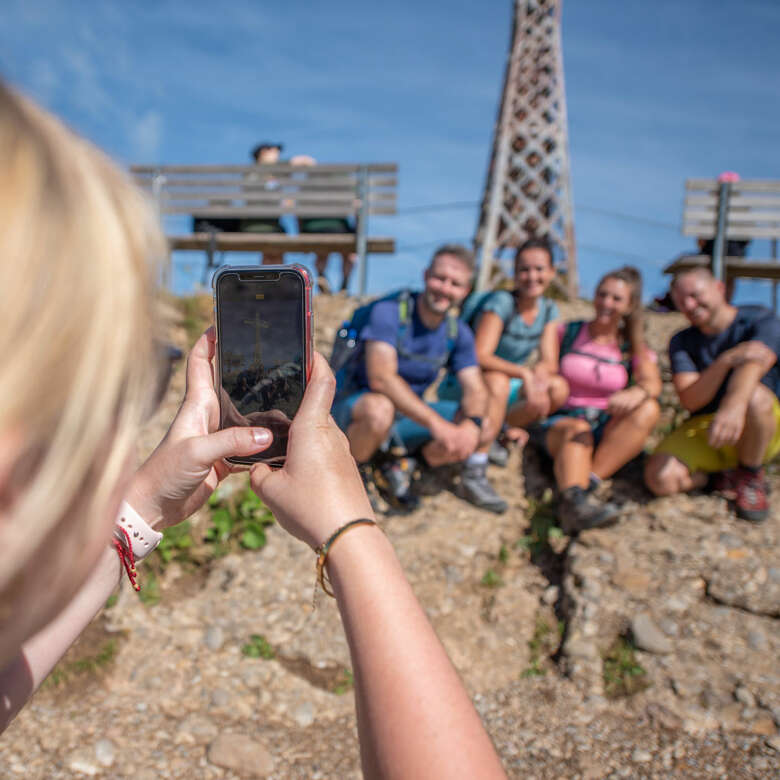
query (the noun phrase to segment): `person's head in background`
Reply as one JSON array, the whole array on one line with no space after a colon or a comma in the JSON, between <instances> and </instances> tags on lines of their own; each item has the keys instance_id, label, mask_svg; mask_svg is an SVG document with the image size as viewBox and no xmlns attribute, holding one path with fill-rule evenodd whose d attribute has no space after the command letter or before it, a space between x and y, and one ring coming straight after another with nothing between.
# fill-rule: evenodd
<instances>
[{"instance_id":1,"label":"person's head in background","mask_svg":"<svg viewBox=\"0 0 780 780\"><path fill-rule=\"evenodd\" d=\"M733 307L728 303L726 287L724 283L716 279L708 268L698 267L676 273L671 285L671 295L677 309L688 319L691 324L706 333L716 333L728 324Z\"/></svg>"},{"instance_id":2,"label":"person's head in background","mask_svg":"<svg viewBox=\"0 0 780 780\"><path fill-rule=\"evenodd\" d=\"M458 307L470 292L475 269L475 260L473 252L461 244L445 244L436 249L429 264L424 273L425 288L421 299L425 307L434 315L443 317L451 307Z\"/></svg>"},{"instance_id":3,"label":"person's head in background","mask_svg":"<svg viewBox=\"0 0 780 780\"><path fill-rule=\"evenodd\" d=\"M634 267L627 265L603 275L597 286L594 298L595 322L606 331L614 330L621 340L628 341L633 355L641 354L645 347L642 300L642 279L640 271Z\"/></svg>"},{"instance_id":4,"label":"person's head in background","mask_svg":"<svg viewBox=\"0 0 780 780\"><path fill-rule=\"evenodd\" d=\"M0 355L0 544L0 664L69 601L109 542L117 508L131 471L135 439L142 421L150 414L159 375L158 351L155 347L155 262L165 254L165 244L149 205L125 175L87 141L77 137L50 115L0 83L0 260L2 264Z\"/></svg>"},{"instance_id":5,"label":"person's head in background","mask_svg":"<svg viewBox=\"0 0 780 780\"><path fill-rule=\"evenodd\" d=\"M516 293L521 300L534 301L543 295L555 275L552 247L546 238L530 238L517 249L514 262L514 284Z\"/></svg>"},{"instance_id":6,"label":"person's head in background","mask_svg":"<svg viewBox=\"0 0 780 780\"><path fill-rule=\"evenodd\" d=\"M259 165L274 164L279 162L281 153L283 149L282 143L263 142L253 147L250 153L252 160Z\"/></svg>"}]
</instances>

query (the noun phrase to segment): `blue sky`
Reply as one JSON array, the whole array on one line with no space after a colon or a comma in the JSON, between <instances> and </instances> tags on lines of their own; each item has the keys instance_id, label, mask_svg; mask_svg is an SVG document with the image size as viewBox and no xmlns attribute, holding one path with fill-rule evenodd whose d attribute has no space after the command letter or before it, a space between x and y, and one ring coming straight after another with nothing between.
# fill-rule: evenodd
<instances>
[{"instance_id":1,"label":"blue sky","mask_svg":"<svg viewBox=\"0 0 780 780\"><path fill-rule=\"evenodd\" d=\"M414 212L417 205L480 201L509 41L512 3L508 0L367 3L350 0L266 2L86 2L4 0L0 44L0 72L10 83L38 100L123 163L243 163L252 144L267 138L286 142L286 153L309 153L322 162L393 161L400 163L399 215L375 220L371 232L396 236L398 254L369 258L369 290L374 292L417 281L433 247L446 240L472 240L478 207ZM678 232L684 179L736 169L743 177L780 178L776 139L780 118L780 4L774 0L566 0L563 11L563 41L576 230L582 290L589 295L602 272L628 261L643 267L648 294L663 288L660 266L693 243ZM201 256L182 253L174 258L176 291L183 291L200 276ZM768 299L768 285L742 283L737 298ZM753 247L753 255L768 255L768 242Z\"/></svg>"}]
</instances>

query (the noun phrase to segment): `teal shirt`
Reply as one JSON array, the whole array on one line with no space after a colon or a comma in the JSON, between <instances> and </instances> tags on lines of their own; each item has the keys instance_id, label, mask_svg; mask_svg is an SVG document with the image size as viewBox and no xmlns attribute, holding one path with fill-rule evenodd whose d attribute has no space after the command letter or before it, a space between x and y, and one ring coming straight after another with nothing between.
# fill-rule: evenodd
<instances>
[{"instance_id":1,"label":"teal shirt","mask_svg":"<svg viewBox=\"0 0 780 780\"><path fill-rule=\"evenodd\" d=\"M531 354L538 346L546 324L559 317L559 311L555 302L544 297L539 299L538 312L533 324L528 325L516 311L515 298L508 290L498 290L489 296L481 308L480 315L489 311L496 313L504 323L504 329L495 352L496 356L517 364L523 364L527 362ZM475 328L479 325L477 320Z\"/></svg>"}]
</instances>

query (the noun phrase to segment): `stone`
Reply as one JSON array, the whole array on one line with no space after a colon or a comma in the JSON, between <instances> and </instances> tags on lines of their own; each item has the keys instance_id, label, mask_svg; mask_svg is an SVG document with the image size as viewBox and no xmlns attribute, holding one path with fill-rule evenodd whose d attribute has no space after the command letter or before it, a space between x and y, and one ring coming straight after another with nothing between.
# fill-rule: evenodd
<instances>
[{"instance_id":1,"label":"stone","mask_svg":"<svg viewBox=\"0 0 780 780\"><path fill-rule=\"evenodd\" d=\"M633 616L631 623L631 631L637 647L648 652L659 654L671 653L673 649L673 644L655 623L650 615L646 611Z\"/></svg>"},{"instance_id":2,"label":"stone","mask_svg":"<svg viewBox=\"0 0 780 780\"><path fill-rule=\"evenodd\" d=\"M105 767L111 767L115 760L116 749L112 741L108 739L100 739L95 745L95 753L98 763Z\"/></svg>"},{"instance_id":3,"label":"stone","mask_svg":"<svg viewBox=\"0 0 780 780\"><path fill-rule=\"evenodd\" d=\"M293 716L296 723L303 728L310 726L314 721L314 707L311 701L306 701L299 704L295 709Z\"/></svg>"},{"instance_id":4,"label":"stone","mask_svg":"<svg viewBox=\"0 0 780 780\"><path fill-rule=\"evenodd\" d=\"M766 635L760 630L754 629L747 632L747 644L752 650L761 651L765 651L769 649L769 644Z\"/></svg>"},{"instance_id":5,"label":"stone","mask_svg":"<svg viewBox=\"0 0 780 780\"><path fill-rule=\"evenodd\" d=\"M647 591L651 581L649 575L644 572L637 570L620 570L612 576L612 581L615 586L636 596L643 596Z\"/></svg>"},{"instance_id":6,"label":"stone","mask_svg":"<svg viewBox=\"0 0 780 780\"><path fill-rule=\"evenodd\" d=\"M729 549L736 549L743 548L744 544L742 539L731 533L725 532L720 534L718 541L725 547Z\"/></svg>"},{"instance_id":7,"label":"stone","mask_svg":"<svg viewBox=\"0 0 780 780\"><path fill-rule=\"evenodd\" d=\"M252 739L244 735L227 733L221 733L209 747L207 755L208 761L217 766L240 773L255 777L265 777L274 771L274 759L263 743Z\"/></svg>"},{"instance_id":8,"label":"stone","mask_svg":"<svg viewBox=\"0 0 780 780\"><path fill-rule=\"evenodd\" d=\"M764 736L771 736L776 734L777 730L773 718L768 715L760 715L748 724L748 728L751 733Z\"/></svg>"},{"instance_id":9,"label":"stone","mask_svg":"<svg viewBox=\"0 0 780 780\"><path fill-rule=\"evenodd\" d=\"M652 761L652 754L648 751L638 748L633 751L632 756L632 760L636 763L646 763Z\"/></svg>"},{"instance_id":10,"label":"stone","mask_svg":"<svg viewBox=\"0 0 780 780\"><path fill-rule=\"evenodd\" d=\"M750 690L742 685L738 685L734 692L735 699L746 707L752 708L756 708L756 699Z\"/></svg>"},{"instance_id":11,"label":"stone","mask_svg":"<svg viewBox=\"0 0 780 780\"><path fill-rule=\"evenodd\" d=\"M550 586L546 588L543 594L542 599L543 603L550 606L554 605L557 601L559 597L560 590L558 586L554 585L550 585Z\"/></svg>"},{"instance_id":12,"label":"stone","mask_svg":"<svg viewBox=\"0 0 780 780\"><path fill-rule=\"evenodd\" d=\"M780 754L780 735L772 736L765 740L765 744L770 748L776 752Z\"/></svg>"},{"instance_id":13,"label":"stone","mask_svg":"<svg viewBox=\"0 0 780 780\"><path fill-rule=\"evenodd\" d=\"M217 651L221 649L225 641L222 629L218 626L210 626L205 633L204 642L208 648L213 651Z\"/></svg>"}]
</instances>

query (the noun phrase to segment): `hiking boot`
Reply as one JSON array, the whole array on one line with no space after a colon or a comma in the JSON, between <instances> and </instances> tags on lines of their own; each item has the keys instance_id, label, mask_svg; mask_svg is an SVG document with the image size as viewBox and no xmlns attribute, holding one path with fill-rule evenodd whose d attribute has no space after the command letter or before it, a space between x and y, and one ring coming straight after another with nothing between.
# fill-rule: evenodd
<instances>
[{"instance_id":1,"label":"hiking boot","mask_svg":"<svg viewBox=\"0 0 780 780\"><path fill-rule=\"evenodd\" d=\"M389 458L380 464L374 475L374 481L382 497L395 509L405 512L411 512L419 506L419 498L411 491L414 471L417 465L415 459L410 457L402 457L397 459Z\"/></svg>"},{"instance_id":2,"label":"hiking boot","mask_svg":"<svg viewBox=\"0 0 780 780\"><path fill-rule=\"evenodd\" d=\"M464 500L480 508L499 514L505 512L509 504L497 494L488 480L486 472L487 464L483 463L471 464L467 463L463 465L460 477L460 482L456 485L455 494Z\"/></svg>"},{"instance_id":3,"label":"hiking boot","mask_svg":"<svg viewBox=\"0 0 780 780\"><path fill-rule=\"evenodd\" d=\"M736 513L738 517L756 523L762 522L767 518L769 510L769 486L763 468L756 471L740 467L734 470L733 475L734 484Z\"/></svg>"},{"instance_id":4,"label":"hiking boot","mask_svg":"<svg viewBox=\"0 0 780 780\"><path fill-rule=\"evenodd\" d=\"M563 531L568 535L573 535L584 530L612 525L616 523L619 515L619 508L614 504L598 500L595 496L579 486L573 486L563 491L560 497L557 512L557 516Z\"/></svg>"},{"instance_id":5,"label":"hiking boot","mask_svg":"<svg viewBox=\"0 0 780 780\"><path fill-rule=\"evenodd\" d=\"M501 444L498 440L494 440L491 444L488 453L488 458L489 462L500 467L506 467L509 456L509 450Z\"/></svg>"}]
</instances>

